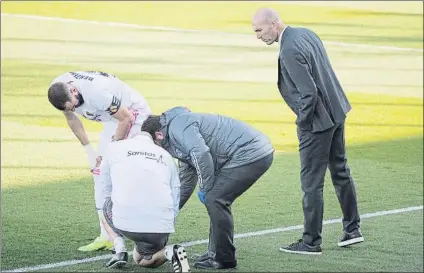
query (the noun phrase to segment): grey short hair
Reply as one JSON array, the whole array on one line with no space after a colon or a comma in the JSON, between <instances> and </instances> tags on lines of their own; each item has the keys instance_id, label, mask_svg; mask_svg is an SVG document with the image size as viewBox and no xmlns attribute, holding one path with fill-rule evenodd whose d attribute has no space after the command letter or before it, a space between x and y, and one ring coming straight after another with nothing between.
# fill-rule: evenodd
<instances>
[{"instance_id":1,"label":"grey short hair","mask_svg":"<svg viewBox=\"0 0 424 273\"><path fill-rule=\"evenodd\" d=\"M51 85L48 91L48 98L50 102L56 109L61 110L65 110L65 103L72 100L71 99L71 98L68 85L62 82L58 82Z\"/></svg>"}]
</instances>

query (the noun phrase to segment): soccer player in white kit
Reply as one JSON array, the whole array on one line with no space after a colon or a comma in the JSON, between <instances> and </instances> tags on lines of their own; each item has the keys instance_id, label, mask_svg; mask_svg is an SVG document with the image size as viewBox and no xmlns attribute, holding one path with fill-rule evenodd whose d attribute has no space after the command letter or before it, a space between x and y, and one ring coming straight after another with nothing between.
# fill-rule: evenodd
<instances>
[{"instance_id":1,"label":"soccer player in white kit","mask_svg":"<svg viewBox=\"0 0 424 273\"><path fill-rule=\"evenodd\" d=\"M99 166L103 155L108 145L113 141L129 138L140 131L141 126L146 118L151 114L151 110L148 104L142 95L121 80L115 76L104 72L92 71L78 71L74 72L67 72L57 77L52 81L48 91L48 98L51 104L57 109L63 111L69 126L84 148L87 154L94 181L95 202L100 224L100 235L91 243L78 249L81 251L92 251L104 249L112 249L113 245L103 225L104 220L102 210L105 198L103 194L103 187L99 180ZM100 122L103 124L103 130L100 135L97 150L96 152L90 142L82 123L76 114L93 121Z\"/></svg>"},{"instance_id":2,"label":"soccer player in white kit","mask_svg":"<svg viewBox=\"0 0 424 273\"><path fill-rule=\"evenodd\" d=\"M128 238L134 242L133 261L140 266L154 268L164 264L167 260L172 262L174 272L189 272L190 270L185 249L180 245L166 245L170 234L175 232L175 221L179 212L180 194L180 182L176 164L171 155L164 149L154 143L150 134L146 132L141 132L132 138L114 142L110 144L100 166L100 175L104 188L104 194L107 199L103 207L105 218L108 224L107 228L114 241L116 254L105 265L110 268L121 267L125 265L128 259L128 255L125 245L124 236Z\"/></svg>"}]
</instances>

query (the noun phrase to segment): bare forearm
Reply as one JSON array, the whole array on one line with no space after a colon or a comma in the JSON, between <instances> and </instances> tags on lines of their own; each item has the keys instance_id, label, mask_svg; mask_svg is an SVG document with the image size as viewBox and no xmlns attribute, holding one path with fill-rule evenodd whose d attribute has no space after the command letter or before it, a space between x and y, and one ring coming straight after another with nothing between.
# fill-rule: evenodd
<instances>
[{"instance_id":1,"label":"bare forearm","mask_svg":"<svg viewBox=\"0 0 424 273\"><path fill-rule=\"evenodd\" d=\"M88 160L90 165L91 170L92 170L99 164L96 164L98 161L96 153L94 149L90 143L89 142L88 137L86 133L82 123L78 117L72 112L68 111L65 111L64 114L68 124L71 129L80 142L83 146L88 156Z\"/></svg>"},{"instance_id":2,"label":"bare forearm","mask_svg":"<svg viewBox=\"0 0 424 273\"><path fill-rule=\"evenodd\" d=\"M131 127L131 119L125 119L120 121L119 122L119 123L114 136L113 139L116 140L121 140L125 138L127 134Z\"/></svg>"},{"instance_id":3,"label":"bare forearm","mask_svg":"<svg viewBox=\"0 0 424 273\"><path fill-rule=\"evenodd\" d=\"M88 145L89 143L88 137L86 133L82 123L77 116L69 116L69 115L65 118L67 118L67 122L69 126L73 132L75 136L76 136L83 146Z\"/></svg>"}]
</instances>

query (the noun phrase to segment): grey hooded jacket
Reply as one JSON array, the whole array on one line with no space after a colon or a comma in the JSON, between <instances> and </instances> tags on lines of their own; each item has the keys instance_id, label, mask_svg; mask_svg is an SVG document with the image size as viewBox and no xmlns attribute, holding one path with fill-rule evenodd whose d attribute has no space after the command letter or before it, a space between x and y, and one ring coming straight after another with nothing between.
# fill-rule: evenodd
<instances>
[{"instance_id":1,"label":"grey hooded jacket","mask_svg":"<svg viewBox=\"0 0 424 273\"><path fill-rule=\"evenodd\" d=\"M220 169L225 168L234 168L252 163L274 152L274 148L267 136L243 122L232 118L215 114L197 113L190 112L187 108L181 107L175 107L161 114L160 121L165 138L161 145L165 149L175 158L194 167L197 173L200 191L208 192L214 184L215 176Z\"/></svg>"}]
</instances>

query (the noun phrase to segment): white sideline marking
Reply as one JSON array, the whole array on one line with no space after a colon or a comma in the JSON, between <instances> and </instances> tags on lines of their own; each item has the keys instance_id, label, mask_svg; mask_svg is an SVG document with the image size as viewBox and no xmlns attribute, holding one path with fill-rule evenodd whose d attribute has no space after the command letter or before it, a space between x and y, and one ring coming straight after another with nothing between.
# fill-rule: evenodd
<instances>
[{"instance_id":1,"label":"white sideline marking","mask_svg":"<svg viewBox=\"0 0 424 273\"><path fill-rule=\"evenodd\" d=\"M48 21L54 21L74 23L79 23L99 25L115 27L120 27L137 29L169 31L180 32L205 33L211 33L229 35L248 35L250 34L236 33L224 32L220 31L208 30L202 30L186 29L166 27L156 26L148 26L128 23L114 22L108 22L89 20L73 19L69 18L51 17L33 15L19 14L1 13L1 16L21 18ZM389 46L383 46L362 44L350 43L339 42L333 41L324 41L325 44L336 46L352 48L375 49L395 51L424 52L424 49L412 48L405 48Z\"/></svg>"},{"instance_id":2,"label":"white sideline marking","mask_svg":"<svg viewBox=\"0 0 424 273\"><path fill-rule=\"evenodd\" d=\"M44 264L31 267L27 267L19 268L3 271L1 272L27 272L47 269L80 264L93 262L107 259L112 256L108 253L107 255L97 256L95 257L76 260L72 260L64 261L56 263ZM296 225L282 228L271 229L258 231L239 234L235 234L235 238L243 238L255 236L259 236L274 233L283 232L302 229L304 225ZM361 215L361 219L371 218L379 216L398 214L413 211L419 210L423 210L423 205L419 206L415 206L398 209L382 211L378 211L373 213L368 213ZM203 240L199 240L187 242L180 244L183 246L191 246L208 243L208 238ZM337 218L323 221L323 225L338 223L341 223L341 219Z\"/></svg>"}]
</instances>

